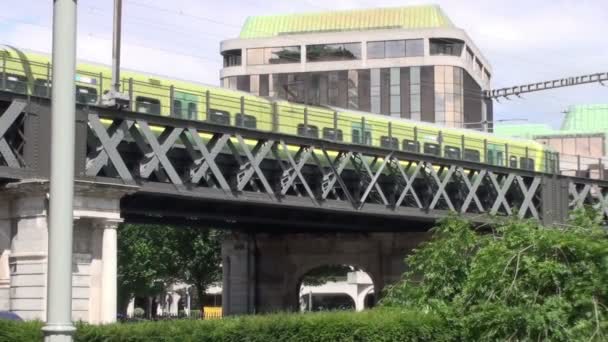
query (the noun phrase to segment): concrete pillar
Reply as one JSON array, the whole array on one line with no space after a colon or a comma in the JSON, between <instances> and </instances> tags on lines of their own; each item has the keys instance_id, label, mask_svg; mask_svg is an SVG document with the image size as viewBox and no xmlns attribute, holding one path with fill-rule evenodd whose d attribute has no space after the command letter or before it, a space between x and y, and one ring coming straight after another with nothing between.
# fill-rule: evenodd
<instances>
[{"instance_id":1,"label":"concrete pillar","mask_svg":"<svg viewBox=\"0 0 608 342\"><path fill-rule=\"evenodd\" d=\"M48 249L47 201L48 181L28 181L20 183L9 184L0 189L0 310L6 309L14 312L24 319L33 319L46 320L47 253ZM83 320L91 323L114 322L116 313L116 228L120 218L120 197L137 189L133 187L102 185L86 182L76 182L74 205L74 220L72 270L72 319L76 321Z\"/></svg>"},{"instance_id":2,"label":"concrete pillar","mask_svg":"<svg viewBox=\"0 0 608 342\"><path fill-rule=\"evenodd\" d=\"M234 234L232 238L226 238L222 245L223 265L223 298L222 309L224 314L229 315L251 314L256 312L256 292L255 267L256 263L255 256L255 244L252 240L250 235L242 234Z\"/></svg>"},{"instance_id":3,"label":"concrete pillar","mask_svg":"<svg viewBox=\"0 0 608 342\"><path fill-rule=\"evenodd\" d=\"M101 300L102 298L101 315L101 323L112 323L116 321L117 305L117 227L121 220L104 220L99 224L103 225L102 252L102 275L101 279L102 283Z\"/></svg>"},{"instance_id":4,"label":"concrete pillar","mask_svg":"<svg viewBox=\"0 0 608 342\"><path fill-rule=\"evenodd\" d=\"M10 273L9 262L11 238L11 222L9 213L10 209L10 203L5 200L0 200L0 311L8 311L10 308Z\"/></svg>"}]
</instances>

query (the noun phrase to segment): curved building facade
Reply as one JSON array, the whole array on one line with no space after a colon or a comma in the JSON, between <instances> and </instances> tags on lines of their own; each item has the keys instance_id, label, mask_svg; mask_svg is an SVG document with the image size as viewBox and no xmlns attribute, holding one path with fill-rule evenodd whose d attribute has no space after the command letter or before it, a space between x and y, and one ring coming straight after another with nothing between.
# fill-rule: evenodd
<instances>
[{"instance_id":1,"label":"curved building facade","mask_svg":"<svg viewBox=\"0 0 608 342\"><path fill-rule=\"evenodd\" d=\"M225 66L220 72L221 84L225 87L249 92L262 96L274 97L312 105L332 106L435 123L451 127L483 128L482 122L492 121L492 102L483 98L482 92L490 88L492 71L488 62L464 31L455 26L437 5L409 7L328 12L305 14L249 17L244 25L239 38L226 40L220 44Z\"/></svg>"}]
</instances>

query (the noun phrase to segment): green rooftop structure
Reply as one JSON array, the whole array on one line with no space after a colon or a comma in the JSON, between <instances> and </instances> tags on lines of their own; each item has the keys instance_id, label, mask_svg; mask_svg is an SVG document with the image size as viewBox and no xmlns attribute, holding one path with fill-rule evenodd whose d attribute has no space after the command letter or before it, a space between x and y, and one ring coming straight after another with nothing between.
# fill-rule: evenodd
<instances>
[{"instance_id":1,"label":"green rooftop structure","mask_svg":"<svg viewBox=\"0 0 608 342\"><path fill-rule=\"evenodd\" d=\"M346 31L378 29L392 29L396 28L407 29L436 28L444 28L455 27L439 6L432 5L416 6L390 8L379 8L324 12L261 16L253 16L248 18L242 28L240 35L240 39L271 37L280 35L291 34L319 32Z\"/></svg>"},{"instance_id":2,"label":"green rooftop structure","mask_svg":"<svg viewBox=\"0 0 608 342\"><path fill-rule=\"evenodd\" d=\"M578 105L570 106L563 122L561 132L594 133L600 132L604 133L608 133L608 104L591 104L589 105Z\"/></svg>"}]
</instances>

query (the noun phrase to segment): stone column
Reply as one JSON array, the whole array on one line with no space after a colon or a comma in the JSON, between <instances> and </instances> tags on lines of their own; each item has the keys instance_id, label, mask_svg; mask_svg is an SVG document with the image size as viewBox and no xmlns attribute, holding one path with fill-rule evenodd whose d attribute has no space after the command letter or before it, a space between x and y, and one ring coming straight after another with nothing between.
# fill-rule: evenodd
<instances>
[{"instance_id":1,"label":"stone column","mask_svg":"<svg viewBox=\"0 0 608 342\"><path fill-rule=\"evenodd\" d=\"M116 321L117 305L117 227L121 220L103 220L102 256L102 264L101 281L102 285L101 294L101 323L111 323Z\"/></svg>"},{"instance_id":2,"label":"stone column","mask_svg":"<svg viewBox=\"0 0 608 342\"><path fill-rule=\"evenodd\" d=\"M10 209L9 201L3 200L5 201L0 200L0 311L8 311L10 308L10 273L9 262L11 238L11 222L9 213Z\"/></svg>"}]
</instances>

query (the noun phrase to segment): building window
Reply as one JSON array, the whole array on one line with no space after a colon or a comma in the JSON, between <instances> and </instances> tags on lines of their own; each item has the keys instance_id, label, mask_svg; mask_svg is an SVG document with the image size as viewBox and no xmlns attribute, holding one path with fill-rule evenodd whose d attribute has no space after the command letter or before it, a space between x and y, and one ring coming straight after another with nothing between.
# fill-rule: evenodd
<instances>
[{"instance_id":1,"label":"building window","mask_svg":"<svg viewBox=\"0 0 608 342\"><path fill-rule=\"evenodd\" d=\"M421 119L421 67L410 67L410 111L412 120L420 121Z\"/></svg>"},{"instance_id":2,"label":"building window","mask_svg":"<svg viewBox=\"0 0 608 342\"><path fill-rule=\"evenodd\" d=\"M368 42L367 45L367 58L370 59L380 59L385 58L385 42L383 41L377 41L375 42Z\"/></svg>"},{"instance_id":3,"label":"building window","mask_svg":"<svg viewBox=\"0 0 608 342\"><path fill-rule=\"evenodd\" d=\"M422 39L413 39L411 40L406 40L405 42L406 46L405 52L406 50L406 57L419 57L424 56L424 40Z\"/></svg>"},{"instance_id":4,"label":"building window","mask_svg":"<svg viewBox=\"0 0 608 342\"><path fill-rule=\"evenodd\" d=\"M325 139L335 141L343 141L343 134L342 130L338 129L327 128L323 128L323 139Z\"/></svg>"},{"instance_id":5,"label":"building window","mask_svg":"<svg viewBox=\"0 0 608 342\"><path fill-rule=\"evenodd\" d=\"M411 40L399 40L381 41L367 42L367 58L370 59L395 58L408 57L416 57L424 55L424 39L413 39Z\"/></svg>"},{"instance_id":6,"label":"building window","mask_svg":"<svg viewBox=\"0 0 608 342\"><path fill-rule=\"evenodd\" d=\"M247 128L256 129L257 127L256 117L255 116L238 113L235 116L235 125L238 127L242 127Z\"/></svg>"},{"instance_id":7,"label":"building window","mask_svg":"<svg viewBox=\"0 0 608 342\"><path fill-rule=\"evenodd\" d=\"M401 72L400 68L391 68L390 71L390 115L394 117L401 117L401 87L400 83L401 79Z\"/></svg>"},{"instance_id":8,"label":"building window","mask_svg":"<svg viewBox=\"0 0 608 342\"><path fill-rule=\"evenodd\" d=\"M348 91L348 96L347 100L349 109L359 109L359 74L357 70L348 70L348 86L347 84Z\"/></svg>"},{"instance_id":9,"label":"building window","mask_svg":"<svg viewBox=\"0 0 608 342\"><path fill-rule=\"evenodd\" d=\"M230 50L222 52L224 64L223 63L224 67L240 66L241 64L241 55L242 53L240 49L236 49L238 50Z\"/></svg>"},{"instance_id":10,"label":"building window","mask_svg":"<svg viewBox=\"0 0 608 342\"><path fill-rule=\"evenodd\" d=\"M361 59L361 43L345 43L343 44L327 44L307 45L306 50L306 58L308 62L329 61L356 60Z\"/></svg>"},{"instance_id":11,"label":"building window","mask_svg":"<svg viewBox=\"0 0 608 342\"><path fill-rule=\"evenodd\" d=\"M403 57L405 56L406 48L405 41L403 40L398 40L394 41L386 41L385 50L386 58L394 58Z\"/></svg>"},{"instance_id":12,"label":"building window","mask_svg":"<svg viewBox=\"0 0 608 342\"><path fill-rule=\"evenodd\" d=\"M462 127L464 119L462 82L463 76L461 68L449 66L434 66L434 73L435 122L450 127Z\"/></svg>"},{"instance_id":13,"label":"building window","mask_svg":"<svg viewBox=\"0 0 608 342\"><path fill-rule=\"evenodd\" d=\"M300 123L297 127L297 135L302 136L314 138L318 138L319 136L319 131L317 126L301 124Z\"/></svg>"},{"instance_id":14,"label":"building window","mask_svg":"<svg viewBox=\"0 0 608 342\"><path fill-rule=\"evenodd\" d=\"M156 115L160 115L161 109L161 105L159 100L151 98L137 96L135 103L135 109L137 112Z\"/></svg>"},{"instance_id":15,"label":"building window","mask_svg":"<svg viewBox=\"0 0 608 342\"><path fill-rule=\"evenodd\" d=\"M230 116L229 112L221 110L215 109L210 109L209 112L207 120L210 122L218 124L226 125L230 125Z\"/></svg>"},{"instance_id":16,"label":"building window","mask_svg":"<svg viewBox=\"0 0 608 342\"><path fill-rule=\"evenodd\" d=\"M397 138L385 136L382 136L380 139L380 146L385 148L394 149L399 149L399 142Z\"/></svg>"},{"instance_id":17,"label":"building window","mask_svg":"<svg viewBox=\"0 0 608 342\"><path fill-rule=\"evenodd\" d=\"M461 56L464 45L463 41L457 39L447 38L430 38L430 55L438 55L457 56Z\"/></svg>"},{"instance_id":18,"label":"building window","mask_svg":"<svg viewBox=\"0 0 608 342\"><path fill-rule=\"evenodd\" d=\"M286 46L282 47L260 48L247 49L247 65L262 65L275 64L298 63L301 61L301 50L300 46Z\"/></svg>"},{"instance_id":19,"label":"building window","mask_svg":"<svg viewBox=\"0 0 608 342\"><path fill-rule=\"evenodd\" d=\"M379 114L381 112L380 89L380 69L371 69L370 91L371 111L373 113Z\"/></svg>"}]
</instances>

